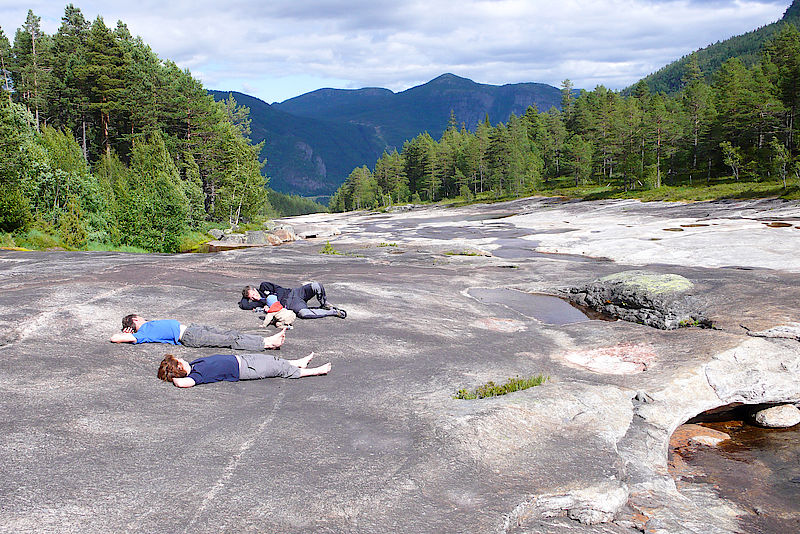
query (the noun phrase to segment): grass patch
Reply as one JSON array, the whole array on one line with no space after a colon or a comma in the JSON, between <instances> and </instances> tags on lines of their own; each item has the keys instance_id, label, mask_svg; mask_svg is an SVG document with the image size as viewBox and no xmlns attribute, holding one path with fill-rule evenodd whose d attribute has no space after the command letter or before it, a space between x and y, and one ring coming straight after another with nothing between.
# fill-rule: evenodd
<instances>
[{"instance_id":1,"label":"grass patch","mask_svg":"<svg viewBox=\"0 0 800 534\"><path fill-rule=\"evenodd\" d=\"M327 241L325 245L320 249L319 253L321 254L338 255L342 255L341 251L336 250L333 245L331 245L330 241Z\"/></svg>"},{"instance_id":2,"label":"grass patch","mask_svg":"<svg viewBox=\"0 0 800 534\"><path fill-rule=\"evenodd\" d=\"M87 250L96 252L103 251L138 253L150 253L151 251L138 247L126 245L112 245L107 243L94 241L90 241L87 245Z\"/></svg>"},{"instance_id":3,"label":"grass patch","mask_svg":"<svg viewBox=\"0 0 800 534\"><path fill-rule=\"evenodd\" d=\"M482 254L472 251L448 251L444 253L444 255L449 256L481 256Z\"/></svg>"},{"instance_id":4,"label":"grass patch","mask_svg":"<svg viewBox=\"0 0 800 534\"><path fill-rule=\"evenodd\" d=\"M382 242L376 246L381 247L396 247L398 246L397 243L388 243Z\"/></svg>"},{"instance_id":5,"label":"grass patch","mask_svg":"<svg viewBox=\"0 0 800 534\"><path fill-rule=\"evenodd\" d=\"M54 236L36 229L31 229L23 233L16 234L13 239L18 247L34 250L44 250L54 248L68 248L61 243L60 239Z\"/></svg>"},{"instance_id":6,"label":"grass patch","mask_svg":"<svg viewBox=\"0 0 800 534\"><path fill-rule=\"evenodd\" d=\"M214 239L207 231L195 230L197 231L191 231L185 234L181 235L179 242L180 250L184 252L197 250L199 246Z\"/></svg>"},{"instance_id":7,"label":"grass patch","mask_svg":"<svg viewBox=\"0 0 800 534\"><path fill-rule=\"evenodd\" d=\"M460 389L452 398L469 400L500 396L509 393L522 390L541 385L550 378L540 374L527 378L510 378L503 384L497 385L492 380L472 391Z\"/></svg>"}]
</instances>

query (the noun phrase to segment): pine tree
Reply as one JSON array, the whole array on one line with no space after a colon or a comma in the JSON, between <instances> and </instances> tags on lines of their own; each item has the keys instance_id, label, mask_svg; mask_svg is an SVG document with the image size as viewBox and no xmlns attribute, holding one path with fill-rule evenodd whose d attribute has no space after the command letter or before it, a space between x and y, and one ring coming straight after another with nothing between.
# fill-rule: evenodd
<instances>
[{"instance_id":1,"label":"pine tree","mask_svg":"<svg viewBox=\"0 0 800 534\"><path fill-rule=\"evenodd\" d=\"M689 170L689 182L692 183L693 179L699 168L698 163L701 153L701 141L709 131L713 120L714 108L711 99L711 90L705 82L702 72L699 67L696 57L693 53L689 60L686 73L683 78L684 89L680 95L688 127L691 145L691 162Z\"/></svg>"},{"instance_id":2,"label":"pine tree","mask_svg":"<svg viewBox=\"0 0 800 534\"><path fill-rule=\"evenodd\" d=\"M112 114L122 109L121 95L124 85L122 77L124 65L123 51L113 34L106 26L102 18L98 16L92 24L86 42L86 61L85 70L81 71L82 82L87 85L90 98L89 109L97 113L99 118L100 139L103 150L107 154L111 152L112 135L119 133L113 131Z\"/></svg>"},{"instance_id":3,"label":"pine tree","mask_svg":"<svg viewBox=\"0 0 800 534\"><path fill-rule=\"evenodd\" d=\"M0 76L2 76L2 80L0 80L0 84L2 84L2 90L7 93L9 101L11 101L11 85L10 83L11 73L10 69L11 65L11 46L9 41L0 26Z\"/></svg>"},{"instance_id":4,"label":"pine tree","mask_svg":"<svg viewBox=\"0 0 800 534\"><path fill-rule=\"evenodd\" d=\"M17 31L12 52L15 58L16 65L12 73L15 94L19 96L19 101L25 103L33 113L37 130L41 122L42 117L46 115L48 101L47 96L51 79L50 74L50 38L41 31L40 24L41 18L36 15L29 9L24 26Z\"/></svg>"}]
</instances>

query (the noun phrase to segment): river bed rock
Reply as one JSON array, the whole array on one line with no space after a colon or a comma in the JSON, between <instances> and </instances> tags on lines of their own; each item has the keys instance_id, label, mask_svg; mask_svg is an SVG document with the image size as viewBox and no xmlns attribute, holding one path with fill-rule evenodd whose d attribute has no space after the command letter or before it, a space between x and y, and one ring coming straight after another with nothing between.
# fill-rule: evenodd
<instances>
[{"instance_id":1,"label":"river bed rock","mask_svg":"<svg viewBox=\"0 0 800 534\"><path fill-rule=\"evenodd\" d=\"M719 533L741 532L736 507L706 489L678 489L666 470L669 440L676 428L698 414L727 404L800 403L800 343L793 339L746 335L797 322L800 297L800 243L796 228L768 227L760 221L800 217L800 202L763 201L677 203L581 202L537 198L455 208L425 207L398 213L315 214L292 219L294 225L331 225L342 232L329 240L340 254L319 254L320 242L299 240L286 247L255 246L213 254L149 255L112 252L0 252L0 408L7 417L0 420L0 532L190 531L300 532ZM316 351L315 361L334 364L327 377L202 385L184 391L157 380L154 372L166 351L191 360L220 350L146 344L120 347L107 341L127 312L262 333L257 314L237 308L242 286L263 280L291 286L315 280L324 282L329 302L347 309L348 319L297 320L278 356L292 359ZM691 296L716 327L663 330L628 321L545 324L505 306L488 306L469 296L471 287L547 293L635 270L684 278L692 283ZM543 385L491 399L465 401L453 398L458 389L542 374L549 378ZM442 254L452 244L492 252L492 256ZM683 224L685 232L662 231Z\"/></svg>"},{"instance_id":2,"label":"river bed rock","mask_svg":"<svg viewBox=\"0 0 800 534\"><path fill-rule=\"evenodd\" d=\"M800 424L800 410L792 404L786 404L757 411L754 415L754 419L757 424L769 428L788 428Z\"/></svg>"}]
</instances>

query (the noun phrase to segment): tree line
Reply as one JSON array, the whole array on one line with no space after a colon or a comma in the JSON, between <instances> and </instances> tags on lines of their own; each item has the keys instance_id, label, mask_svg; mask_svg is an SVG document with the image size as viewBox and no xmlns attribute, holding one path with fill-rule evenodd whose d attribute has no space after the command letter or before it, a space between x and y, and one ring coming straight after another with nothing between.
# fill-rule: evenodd
<instances>
[{"instance_id":1,"label":"tree line","mask_svg":"<svg viewBox=\"0 0 800 534\"><path fill-rule=\"evenodd\" d=\"M562 84L562 107L540 113L533 105L521 116L511 115L507 122L492 126L487 119L469 132L451 115L449 124L439 141L424 133L405 143L401 150L385 151L372 168L356 167L331 199L330 208L335 211L374 208L400 202L431 201L457 197L469 200L475 196L514 197L551 189L567 180L579 187L591 184L621 190L658 189L665 185L702 187L723 174L738 182L774 180L787 189L787 177L800 178L798 155L798 113L800 106L800 34L794 25L785 24L761 51L760 61L747 68L737 57L724 61L708 83L694 55L690 56L680 90L672 95L651 92L642 80L626 95L601 86L576 94L569 79Z\"/></svg>"},{"instance_id":2,"label":"tree line","mask_svg":"<svg viewBox=\"0 0 800 534\"><path fill-rule=\"evenodd\" d=\"M59 234L64 245L80 249L93 242L167 252L178 250L180 236L210 221L234 223L266 214L270 207L259 155L263 144L250 144L249 108L237 106L232 97L219 103L209 96L201 83L171 61L160 59L140 37L133 37L122 21L111 30L99 16L90 24L78 8L68 4L58 31L52 36L41 31L39 17L29 10L25 24L16 31L12 44L0 27L0 168L0 232L21 232L34 228Z\"/></svg>"}]
</instances>

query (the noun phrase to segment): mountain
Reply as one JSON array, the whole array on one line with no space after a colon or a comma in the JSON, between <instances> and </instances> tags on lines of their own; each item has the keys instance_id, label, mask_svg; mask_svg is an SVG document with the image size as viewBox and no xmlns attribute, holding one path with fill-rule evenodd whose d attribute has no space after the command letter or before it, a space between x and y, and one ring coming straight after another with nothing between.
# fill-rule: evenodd
<instances>
[{"instance_id":1,"label":"mountain","mask_svg":"<svg viewBox=\"0 0 800 534\"><path fill-rule=\"evenodd\" d=\"M444 74L427 83L398 93L386 89L372 88L353 90L331 89L321 89L275 104L275 108L294 115L336 122L348 122L372 127L387 147L400 149L405 141L426 131L437 139L446 128L452 109L457 120L471 130L488 115L492 123L507 121L511 113L521 115L533 103L542 112L554 107L560 107L561 93L559 89L545 84L533 83L521 83L498 86L478 83L452 74Z\"/></svg>"},{"instance_id":2,"label":"mountain","mask_svg":"<svg viewBox=\"0 0 800 534\"><path fill-rule=\"evenodd\" d=\"M270 178L270 186L277 191L308 196L332 194L355 167L374 164L384 150L401 149L404 142L426 131L438 139L447 126L452 109L458 121L471 130L488 115L492 124L507 121L512 112L520 116L533 103L541 112L560 105L561 94L558 88L538 83L522 83L499 86L478 83L452 74L445 74L425 84L397 93L381 88L365 88L353 90L321 89L272 105L248 95L236 92L209 91L216 100L222 100L232 93L238 104L250 107L251 139L255 144L267 139L261 156L267 159L266 173Z\"/></svg>"},{"instance_id":3,"label":"mountain","mask_svg":"<svg viewBox=\"0 0 800 534\"><path fill-rule=\"evenodd\" d=\"M292 115L276 109L260 99L238 92L208 91L217 100L224 100L231 93L238 104L250 108L251 128L250 138L255 145L266 139L261 155L268 161L264 171L270 178L270 187L279 192L307 196L328 195L335 191L354 168L368 162L374 162L380 155L384 148L375 135L372 128L344 122L333 122Z\"/></svg>"},{"instance_id":4,"label":"mountain","mask_svg":"<svg viewBox=\"0 0 800 534\"><path fill-rule=\"evenodd\" d=\"M783 23L791 23L800 28L800 0L794 0L779 21L759 28L741 35L732 37L726 40L712 44L695 52L700 68L709 82L714 74L725 60L736 56L748 67L759 61L761 49L766 42L777 32ZM680 59L643 78L652 92L674 93L681 89L681 80L685 73L690 56L685 56Z\"/></svg>"}]
</instances>

